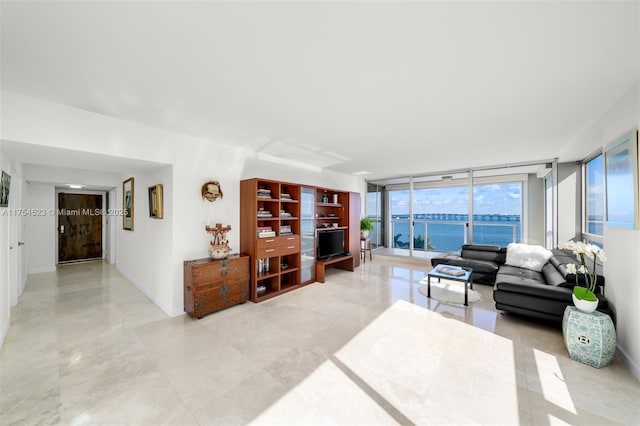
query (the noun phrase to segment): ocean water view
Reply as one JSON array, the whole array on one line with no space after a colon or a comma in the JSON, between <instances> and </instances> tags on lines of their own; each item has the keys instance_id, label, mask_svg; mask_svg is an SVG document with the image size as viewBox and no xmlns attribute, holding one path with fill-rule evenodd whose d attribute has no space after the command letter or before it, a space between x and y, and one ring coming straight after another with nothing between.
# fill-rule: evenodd
<instances>
[{"instance_id":1,"label":"ocean water view","mask_svg":"<svg viewBox=\"0 0 640 426\"><path fill-rule=\"evenodd\" d=\"M422 214L414 215L414 250L425 250L425 244L429 251L457 252L465 241L466 232L468 221L468 215L462 214ZM521 242L521 220L520 215L506 215L492 214L490 215L474 215L473 237L474 243L487 244L507 245L512 242ZM409 229L410 225L408 215L394 215L391 222L394 248L409 248Z\"/></svg>"},{"instance_id":2,"label":"ocean water view","mask_svg":"<svg viewBox=\"0 0 640 426\"><path fill-rule=\"evenodd\" d=\"M414 250L425 250L425 240L428 251L459 252L462 244L467 241L466 232L468 221L468 215L442 213L444 214L419 214L414 216ZM492 244L505 246L512 242L521 242L521 215L507 215L493 214L491 215L474 215L473 242L477 244ZM409 232L410 224L408 215L394 215L391 221L393 240L392 244L387 244L395 248L409 249ZM602 235L603 220L602 216L590 216L587 222L588 232L598 235ZM375 240L376 230L370 234L374 244L378 244ZM375 218L371 218L376 225Z\"/></svg>"}]
</instances>

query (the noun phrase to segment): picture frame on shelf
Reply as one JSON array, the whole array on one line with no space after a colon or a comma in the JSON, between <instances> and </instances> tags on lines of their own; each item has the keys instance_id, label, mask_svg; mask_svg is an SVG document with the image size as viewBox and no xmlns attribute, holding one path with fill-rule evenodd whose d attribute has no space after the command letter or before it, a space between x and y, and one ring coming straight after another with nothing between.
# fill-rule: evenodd
<instances>
[{"instance_id":1,"label":"picture frame on shelf","mask_svg":"<svg viewBox=\"0 0 640 426\"><path fill-rule=\"evenodd\" d=\"M638 129L633 129L620 137L604 148L605 197L605 225L610 227L634 229L638 229L640 224L638 216L639 212L638 177Z\"/></svg>"},{"instance_id":2,"label":"picture frame on shelf","mask_svg":"<svg viewBox=\"0 0 640 426\"><path fill-rule=\"evenodd\" d=\"M132 177L123 182L123 229L133 231L134 229L134 178Z\"/></svg>"},{"instance_id":3,"label":"picture frame on shelf","mask_svg":"<svg viewBox=\"0 0 640 426\"><path fill-rule=\"evenodd\" d=\"M159 219L163 218L163 184L158 184L148 188L149 215L152 218Z\"/></svg>"}]
</instances>

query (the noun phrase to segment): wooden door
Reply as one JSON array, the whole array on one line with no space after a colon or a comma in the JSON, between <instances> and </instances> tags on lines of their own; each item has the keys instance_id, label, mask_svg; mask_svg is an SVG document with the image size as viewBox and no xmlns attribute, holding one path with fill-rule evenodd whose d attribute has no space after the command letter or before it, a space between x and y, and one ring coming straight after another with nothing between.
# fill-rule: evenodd
<instances>
[{"instance_id":1,"label":"wooden door","mask_svg":"<svg viewBox=\"0 0 640 426\"><path fill-rule=\"evenodd\" d=\"M58 193L58 262L64 262L82 260L102 257L102 195Z\"/></svg>"}]
</instances>

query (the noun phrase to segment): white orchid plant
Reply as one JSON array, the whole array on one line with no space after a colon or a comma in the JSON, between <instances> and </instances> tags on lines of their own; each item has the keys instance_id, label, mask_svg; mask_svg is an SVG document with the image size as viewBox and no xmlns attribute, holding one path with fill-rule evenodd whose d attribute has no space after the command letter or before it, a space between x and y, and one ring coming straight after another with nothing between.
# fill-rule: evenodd
<instances>
[{"instance_id":1,"label":"white orchid plant","mask_svg":"<svg viewBox=\"0 0 640 426\"><path fill-rule=\"evenodd\" d=\"M568 241L560 246L561 249L571 250L576 256L582 265L579 268L574 264L567 264L567 272L576 276L576 285L573 290L573 292L577 298L582 300L597 301L595 294L595 290L598 276L596 270L596 265L597 259L604 263L607 259L604 250L597 246L592 244L588 244L581 242ZM579 286L577 273L584 274L587 286L585 287ZM591 269L587 265L587 263L592 263Z\"/></svg>"}]
</instances>

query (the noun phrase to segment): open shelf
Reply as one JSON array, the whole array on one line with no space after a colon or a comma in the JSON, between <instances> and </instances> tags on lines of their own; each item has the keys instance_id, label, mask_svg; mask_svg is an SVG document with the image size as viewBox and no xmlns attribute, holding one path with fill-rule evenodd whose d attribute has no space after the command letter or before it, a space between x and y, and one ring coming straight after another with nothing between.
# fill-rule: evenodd
<instances>
[{"instance_id":1,"label":"open shelf","mask_svg":"<svg viewBox=\"0 0 640 426\"><path fill-rule=\"evenodd\" d=\"M250 297L253 302L258 302L316 281L316 248L318 232L340 229L345 231L344 251L357 252L360 243L359 236L360 194L356 193L259 178L253 178L240 181L240 251L251 256L253 264L251 272ZM351 257L351 270L359 264L359 257ZM275 235L259 238L259 232ZM265 285L265 291L258 294L258 287ZM260 211L269 213L262 217L257 217ZM322 202L324 196L330 202ZM348 265L342 269L349 269ZM283 264L288 266L283 269Z\"/></svg>"}]
</instances>

